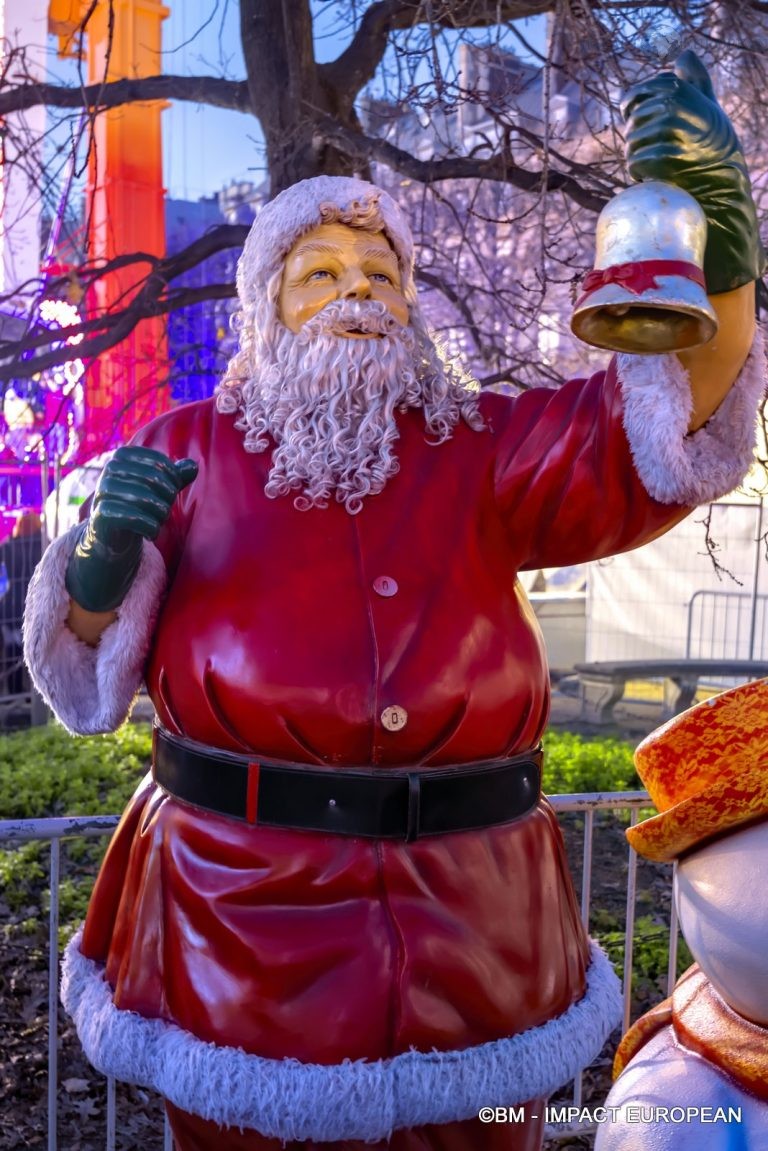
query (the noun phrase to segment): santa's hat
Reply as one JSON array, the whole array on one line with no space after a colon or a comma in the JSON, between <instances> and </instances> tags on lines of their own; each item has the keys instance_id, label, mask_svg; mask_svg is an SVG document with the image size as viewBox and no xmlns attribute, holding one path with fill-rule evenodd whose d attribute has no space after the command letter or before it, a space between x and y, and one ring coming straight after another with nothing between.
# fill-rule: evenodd
<instances>
[{"instance_id":1,"label":"santa's hat","mask_svg":"<svg viewBox=\"0 0 768 1151\"><path fill-rule=\"evenodd\" d=\"M411 301L416 297L412 271L413 257L413 239L407 220L398 205L385 191L366 181L349 177L318 176L292 185L263 207L257 216L246 240L237 268L237 289L242 305L253 303L263 294L270 279L280 270L289 251L301 237L323 223L322 209L324 205L332 205L343 210L359 205L365 208L373 204L378 206L384 226L384 232L398 258L404 294Z\"/></svg>"},{"instance_id":2,"label":"santa's hat","mask_svg":"<svg viewBox=\"0 0 768 1151\"><path fill-rule=\"evenodd\" d=\"M764 679L734 688L693 707L673 719L649 735L635 750L635 767L660 814L627 829L627 838L638 853L653 860L669 861L694 848L750 822L768 818L768 680Z\"/></svg>"}]
</instances>

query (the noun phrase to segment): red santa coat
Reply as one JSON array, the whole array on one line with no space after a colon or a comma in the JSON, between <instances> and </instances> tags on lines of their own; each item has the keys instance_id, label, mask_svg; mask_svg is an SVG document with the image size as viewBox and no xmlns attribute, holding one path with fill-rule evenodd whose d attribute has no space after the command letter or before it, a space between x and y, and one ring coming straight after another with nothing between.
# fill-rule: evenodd
<instances>
[{"instance_id":1,"label":"red santa coat","mask_svg":"<svg viewBox=\"0 0 768 1151\"><path fill-rule=\"evenodd\" d=\"M218 748L310 764L438 767L503 757L538 744L548 716L548 679L542 637L515 574L522 568L581 562L645 542L683 514L650 498L632 468L614 372L555 391L534 391L514 401L486 394L480 403L489 429L478 434L461 423L447 444L427 444L421 412L400 416L400 473L354 517L338 505L303 512L263 494L271 456L246 454L232 417L217 414L210 400L180 409L149 425L138 441L175 457L190 456L200 462L199 478L180 496L159 542L171 580L149 659L146 681L162 722L171 731ZM84 955L105 962L117 1006L175 1021L196 1036L272 1058L292 1057L327 1064L350 1058L383 1059L411 1048L454 1050L523 1031L565 1011L583 993L587 951L554 817L545 800L530 816L505 826L399 844L252 827L194 810L147 785L138 792L110 849L92 900L82 945ZM388 731L381 717L393 705L408 713L405 725Z\"/></svg>"}]
</instances>

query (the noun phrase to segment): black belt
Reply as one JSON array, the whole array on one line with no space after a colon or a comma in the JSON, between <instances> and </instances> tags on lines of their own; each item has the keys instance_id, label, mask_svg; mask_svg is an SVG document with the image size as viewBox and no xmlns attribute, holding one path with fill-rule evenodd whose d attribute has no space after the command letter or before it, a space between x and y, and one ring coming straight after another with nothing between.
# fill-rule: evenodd
<instances>
[{"instance_id":1,"label":"black belt","mask_svg":"<svg viewBox=\"0 0 768 1151\"><path fill-rule=\"evenodd\" d=\"M206 810L259 825L363 837L411 841L423 836L490 827L508 822L528 813L539 802L542 756L541 748L505 760L433 769L341 768L282 765L217 750L177 737L155 727L153 745L153 775L157 784L172 796Z\"/></svg>"}]
</instances>

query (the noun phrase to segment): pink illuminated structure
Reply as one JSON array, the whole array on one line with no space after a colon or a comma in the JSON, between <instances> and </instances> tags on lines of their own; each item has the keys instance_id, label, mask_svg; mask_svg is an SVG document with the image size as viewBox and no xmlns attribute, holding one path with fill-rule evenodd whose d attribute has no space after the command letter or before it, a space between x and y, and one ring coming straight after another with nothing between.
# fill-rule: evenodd
<instances>
[{"instance_id":1,"label":"pink illuminated structure","mask_svg":"<svg viewBox=\"0 0 768 1151\"><path fill-rule=\"evenodd\" d=\"M164 197L161 142L161 102L125 105L102 113L93 121L94 145L90 150L87 195L91 216L88 255L89 261L105 261L130 251L161 257L165 252ZM87 459L128 440L136 429L170 407L167 342L163 319L155 317L142 320L127 338L89 363L86 376L85 423L80 459ZM94 6L90 0L50 0L48 11L49 29L59 37L59 53L71 56L78 48L78 28L92 7L86 32L87 83L97 83L160 73L161 22L169 12L158 0L101 0ZM148 266L140 262L103 278L87 303L89 312L104 313L123 305L135 295Z\"/></svg>"}]
</instances>

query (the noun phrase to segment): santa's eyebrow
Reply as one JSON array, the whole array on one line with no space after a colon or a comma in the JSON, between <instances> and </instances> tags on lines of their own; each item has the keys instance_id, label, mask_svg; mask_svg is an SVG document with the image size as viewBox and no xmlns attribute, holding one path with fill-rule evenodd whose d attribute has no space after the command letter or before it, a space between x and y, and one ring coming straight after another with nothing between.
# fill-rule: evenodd
<instances>
[{"instance_id":1,"label":"santa's eyebrow","mask_svg":"<svg viewBox=\"0 0 768 1151\"><path fill-rule=\"evenodd\" d=\"M334 256L340 256L342 249L332 243L319 240L305 242L292 254L297 257L307 254L322 254ZM379 258L387 259L397 263L397 259L394 252L389 248L385 249L377 246L369 246L363 250L363 256L370 259Z\"/></svg>"},{"instance_id":2,"label":"santa's eyebrow","mask_svg":"<svg viewBox=\"0 0 768 1151\"><path fill-rule=\"evenodd\" d=\"M389 259L396 263L397 259L393 250L388 247L386 249L379 247L370 246L364 250L363 255L369 258L382 258Z\"/></svg>"},{"instance_id":3,"label":"santa's eyebrow","mask_svg":"<svg viewBox=\"0 0 768 1151\"><path fill-rule=\"evenodd\" d=\"M309 241L298 248L292 255L299 256L306 254L317 253L333 255L338 255L341 249L330 243L319 241Z\"/></svg>"}]
</instances>

